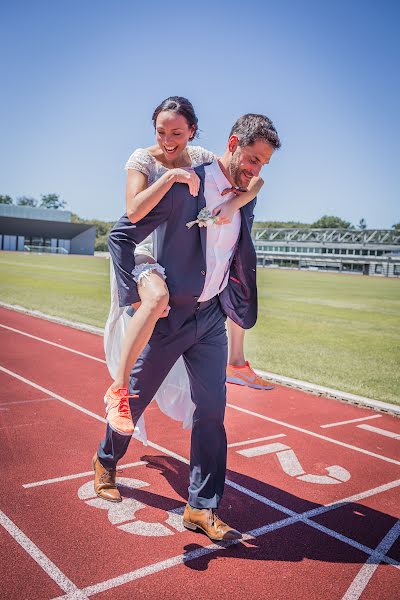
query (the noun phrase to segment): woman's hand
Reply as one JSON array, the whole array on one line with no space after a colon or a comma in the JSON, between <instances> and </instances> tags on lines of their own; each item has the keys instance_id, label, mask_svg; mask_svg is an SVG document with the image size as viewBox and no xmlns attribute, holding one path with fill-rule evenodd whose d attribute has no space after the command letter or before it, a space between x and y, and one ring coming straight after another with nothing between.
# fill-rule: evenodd
<instances>
[{"instance_id":1,"label":"woman's hand","mask_svg":"<svg viewBox=\"0 0 400 600\"><path fill-rule=\"evenodd\" d=\"M237 200L236 194L235 197L231 199L224 202L213 209L212 214L213 216L217 216L217 219L215 220L215 224L220 225L231 224L232 220L235 213L238 209Z\"/></svg>"},{"instance_id":2,"label":"woman's hand","mask_svg":"<svg viewBox=\"0 0 400 600\"><path fill-rule=\"evenodd\" d=\"M219 225L230 224L236 211L249 202L254 199L262 187L264 183L263 179L260 177L253 177L247 190L242 190L232 187L233 188L228 188L221 193L221 197L229 193L233 193L234 197L219 205L213 210L212 215L218 217L215 223Z\"/></svg>"},{"instance_id":3,"label":"woman's hand","mask_svg":"<svg viewBox=\"0 0 400 600\"><path fill-rule=\"evenodd\" d=\"M177 183L184 183L188 185L190 194L195 197L198 195L200 184L200 180L194 170L189 168L176 168L171 170Z\"/></svg>"}]
</instances>

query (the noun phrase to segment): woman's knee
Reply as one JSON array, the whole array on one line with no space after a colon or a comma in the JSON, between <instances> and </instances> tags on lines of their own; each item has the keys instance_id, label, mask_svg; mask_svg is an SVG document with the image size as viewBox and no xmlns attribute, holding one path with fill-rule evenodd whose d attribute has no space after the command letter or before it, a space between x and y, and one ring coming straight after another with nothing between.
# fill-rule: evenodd
<instances>
[{"instance_id":1,"label":"woman's knee","mask_svg":"<svg viewBox=\"0 0 400 600\"><path fill-rule=\"evenodd\" d=\"M144 287L139 291L142 301L142 305L146 306L151 312L162 313L168 305L169 299L169 291L164 281L160 278L156 276L157 280L151 281L151 285L146 285L146 291ZM145 283L150 284L150 281Z\"/></svg>"}]
</instances>

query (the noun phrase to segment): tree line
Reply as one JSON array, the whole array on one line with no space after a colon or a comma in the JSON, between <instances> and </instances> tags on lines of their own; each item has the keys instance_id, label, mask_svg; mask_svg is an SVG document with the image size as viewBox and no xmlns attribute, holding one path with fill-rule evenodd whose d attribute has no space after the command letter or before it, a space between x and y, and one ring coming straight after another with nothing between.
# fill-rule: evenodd
<instances>
[{"instance_id":1,"label":"tree line","mask_svg":"<svg viewBox=\"0 0 400 600\"><path fill-rule=\"evenodd\" d=\"M67 203L58 196L60 195L53 193L42 195L41 196L40 200L29 196L21 196L17 198L14 203L13 198L8 195L0 195L0 204L23 206L38 208L51 209L61 209L65 208Z\"/></svg>"}]
</instances>

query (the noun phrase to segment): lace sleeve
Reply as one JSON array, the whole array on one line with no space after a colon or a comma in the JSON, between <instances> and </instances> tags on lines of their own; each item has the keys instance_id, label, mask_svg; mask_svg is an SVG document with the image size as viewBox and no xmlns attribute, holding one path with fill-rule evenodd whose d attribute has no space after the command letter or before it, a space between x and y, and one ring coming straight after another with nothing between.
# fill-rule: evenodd
<instances>
[{"instance_id":1,"label":"lace sleeve","mask_svg":"<svg viewBox=\"0 0 400 600\"><path fill-rule=\"evenodd\" d=\"M151 175L153 170L154 160L147 150L140 148L132 153L125 165L125 170L133 169L138 171L145 174L149 179Z\"/></svg>"},{"instance_id":2,"label":"lace sleeve","mask_svg":"<svg viewBox=\"0 0 400 600\"><path fill-rule=\"evenodd\" d=\"M216 155L212 152L200 146L188 146L189 151L193 167L198 166L204 163L208 163L212 162L216 159Z\"/></svg>"}]
</instances>

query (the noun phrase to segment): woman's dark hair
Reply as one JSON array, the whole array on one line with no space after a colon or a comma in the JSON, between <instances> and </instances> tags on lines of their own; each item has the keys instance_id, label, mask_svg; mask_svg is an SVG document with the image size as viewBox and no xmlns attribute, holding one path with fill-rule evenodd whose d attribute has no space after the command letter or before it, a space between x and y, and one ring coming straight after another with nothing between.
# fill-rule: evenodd
<instances>
[{"instance_id":1,"label":"woman's dark hair","mask_svg":"<svg viewBox=\"0 0 400 600\"><path fill-rule=\"evenodd\" d=\"M165 111L169 111L177 113L185 118L189 127L194 126L194 132L189 139L192 140L197 136L198 126L198 120L194 110L193 106L189 100L183 97L175 96L166 99L161 102L154 111L152 118L154 128L156 128L156 120L160 112Z\"/></svg>"}]
</instances>

